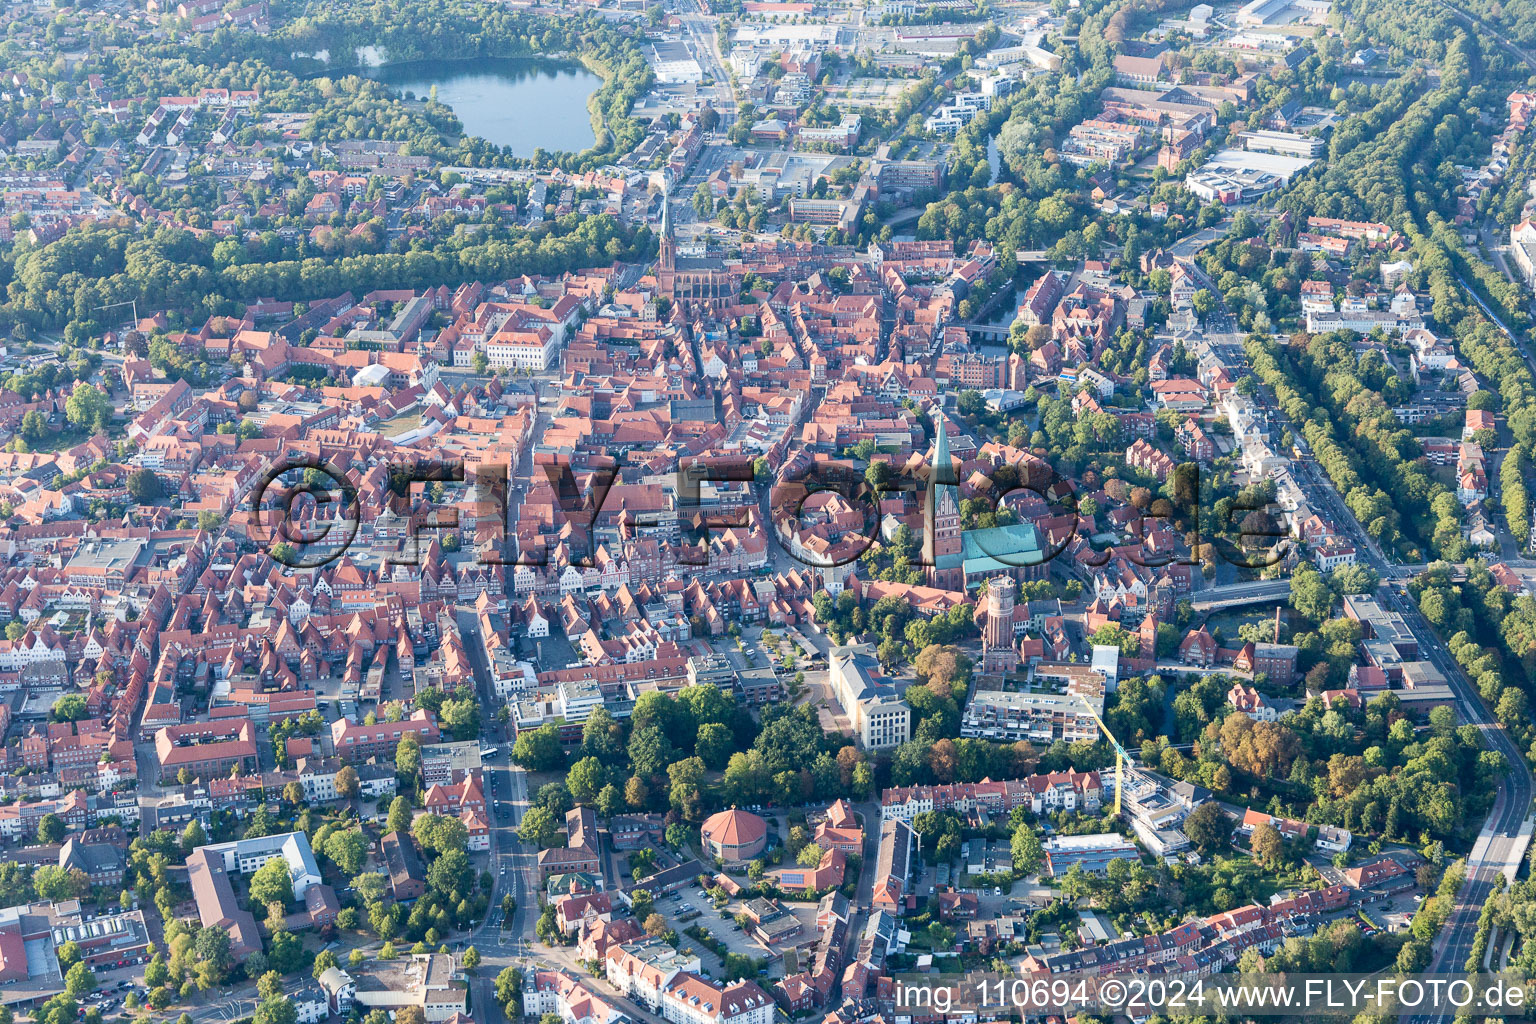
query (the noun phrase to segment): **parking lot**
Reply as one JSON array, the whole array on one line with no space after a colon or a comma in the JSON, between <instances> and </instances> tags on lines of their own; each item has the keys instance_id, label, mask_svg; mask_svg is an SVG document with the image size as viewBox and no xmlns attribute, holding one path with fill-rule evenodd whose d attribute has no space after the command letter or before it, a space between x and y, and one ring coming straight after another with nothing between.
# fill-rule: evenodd
<instances>
[{"instance_id":1,"label":"parking lot","mask_svg":"<svg viewBox=\"0 0 1536 1024\"><path fill-rule=\"evenodd\" d=\"M752 938L733 920L743 907L739 901L731 900L722 910L716 910L713 901L695 886L689 886L680 892L656 901L655 908L678 933L680 946L692 949L700 958L702 965L712 976L719 977L722 969L722 959L686 933L689 927L700 926L726 946L728 952L757 959L769 961L767 978L783 976L781 950L770 950ZM789 945L797 945L814 936L815 905L786 903L782 906L801 921L802 931Z\"/></svg>"},{"instance_id":2,"label":"parking lot","mask_svg":"<svg viewBox=\"0 0 1536 1024\"><path fill-rule=\"evenodd\" d=\"M1388 932L1400 931L1408 927L1414 913L1422 901L1422 894L1411 887L1400 892L1362 902L1359 907L1370 920Z\"/></svg>"}]
</instances>

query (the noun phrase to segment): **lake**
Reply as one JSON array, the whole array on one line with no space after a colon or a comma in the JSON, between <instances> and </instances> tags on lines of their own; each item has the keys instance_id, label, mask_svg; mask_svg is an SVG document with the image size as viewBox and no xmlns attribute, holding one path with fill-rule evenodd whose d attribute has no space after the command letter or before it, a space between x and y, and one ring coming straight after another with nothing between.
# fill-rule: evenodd
<instances>
[{"instance_id":1,"label":"lake","mask_svg":"<svg viewBox=\"0 0 1536 1024\"><path fill-rule=\"evenodd\" d=\"M536 150L581 152L596 142L587 105L588 98L602 86L602 79L581 66L530 60L505 60L456 63L428 62L388 65L368 69L367 76L423 100L436 84L438 101L452 108L468 134L480 136L520 157L531 158Z\"/></svg>"}]
</instances>

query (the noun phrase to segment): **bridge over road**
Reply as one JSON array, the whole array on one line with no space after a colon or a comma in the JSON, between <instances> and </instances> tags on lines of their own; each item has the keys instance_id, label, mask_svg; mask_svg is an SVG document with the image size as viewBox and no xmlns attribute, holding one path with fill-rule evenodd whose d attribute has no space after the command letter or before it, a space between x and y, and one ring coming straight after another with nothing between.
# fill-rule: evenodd
<instances>
[{"instance_id":1,"label":"bridge over road","mask_svg":"<svg viewBox=\"0 0 1536 1024\"><path fill-rule=\"evenodd\" d=\"M1290 579L1283 578L1217 586L1197 592L1190 602L1195 612L1199 613L1249 605L1270 603L1287 600L1290 594Z\"/></svg>"}]
</instances>

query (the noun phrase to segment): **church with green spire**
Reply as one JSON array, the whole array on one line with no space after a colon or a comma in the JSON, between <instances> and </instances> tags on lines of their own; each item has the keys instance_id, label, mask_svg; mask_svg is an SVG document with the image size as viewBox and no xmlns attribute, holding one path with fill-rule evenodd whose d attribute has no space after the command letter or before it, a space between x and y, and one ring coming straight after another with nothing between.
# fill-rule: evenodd
<instances>
[{"instance_id":1,"label":"church with green spire","mask_svg":"<svg viewBox=\"0 0 1536 1024\"><path fill-rule=\"evenodd\" d=\"M961 552L962 536L957 469L954 465L947 440L945 418L941 407L936 407L936 440L931 458L925 515L925 551L930 585L949 590L960 590L963 585Z\"/></svg>"},{"instance_id":2,"label":"church with green spire","mask_svg":"<svg viewBox=\"0 0 1536 1024\"><path fill-rule=\"evenodd\" d=\"M963 530L959 504L960 466L951 454L946 431L946 419L941 406L935 406L936 436L930 459L930 475L926 493L924 550L929 585L951 591L970 591L989 578L1004 574L1020 581L1046 578L1049 567L1040 532L1033 523L1025 522L979 529Z\"/></svg>"}]
</instances>

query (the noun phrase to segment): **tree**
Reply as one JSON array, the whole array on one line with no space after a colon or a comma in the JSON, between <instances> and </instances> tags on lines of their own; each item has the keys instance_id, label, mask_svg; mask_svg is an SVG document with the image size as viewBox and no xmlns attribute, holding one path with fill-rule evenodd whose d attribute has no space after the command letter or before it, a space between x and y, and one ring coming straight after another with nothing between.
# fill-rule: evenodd
<instances>
[{"instance_id":1,"label":"tree","mask_svg":"<svg viewBox=\"0 0 1536 1024\"><path fill-rule=\"evenodd\" d=\"M581 752L584 757L595 757L605 765L615 767L622 765L627 757L622 726L605 708L596 708L589 715L583 727Z\"/></svg>"},{"instance_id":2,"label":"tree","mask_svg":"<svg viewBox=\"0 0 1536 1024\"><path fill-rule=\"evenodd\" d=\"M89 893L91 886L90 878L80 869L65 869L57 865L42 865L35 870L33 876L33 886L40 898L57 902L63 900L82 897Z\"/></svg>"},{"instance_id":3,"label":"tree","mask_svg":"<svg viewBox=\"0 0 1536 1024\"><path fill-rule=\"evenodd\" d=\"M553 846L558 834L558 827L553 814L543 807L532 807L525 814L517 833L526 842L545 848Z\"/></svg>"},{"instance_id":4,"label":"tree","mask_svg":"<svg viewBox=\"0 0 1536 1024\"><path fill-rule=\"evenodd\" d=\"M67 991L71 998L78 999L94 990L96 982L93 972L82 962L74 964L68 971L65 978Z\"/></svg>"},{"instance_id":5,"label":"tree","mask_svg":"<svg viewBox=\"0 0 1536 1024\"><path fill-rule=\"evenodd\" d=\"M874 784L874 770L868 762L860 762L853 767L851 784L854 794L862 798L866 798L873 792Z\"/></svg>"},{"instance_id":6,"label":"tree","mask_svg":"<svg viewBox=\"0 0 1536 1024\"><path fill-rule=\"evenodd\" d=\"M644 780L637 775L630 778L626 783L624 795L626 803L632 808L638 810L643 809L649 801L649 789Z\"/></svg>"},{"instance_id":7,"label":"tree","mask_svg":"<svg viewBox=\"0 0 1536 1024\"><path fill-rule=\"evenodd\" d=\"M631 735L628 749L635 772L647 775L657 775L663 772L676 756L676 750L661 727L655 724L648 724L641 726L637 725Z\"/></svg>"},{"instance_id":8,"label":"tree","mask_svg":"<svg viewBox=\"0 0 1536 1024\"><path fill-rule=\"evenodd\" d=\"M276 902L286 905L291 898L293 890L286 861L281 858L274 858L261 866L251 877L249 892L251 905L260 907Z\"/></svg>"},{"instance_id":9,"label":"tree","mask_svg":"<svg viewBox=\"0 0 1536 1024\"><path fill-rule=\"evenodd\" d=\"M368 872L352 878L351 885L366 906L371 906L382 903L388 891L388 880L384 874L376 872Z\"/></svg>"},{"instance_id":10,"label":"tree","mask_svg":"<svg viewBox=\"0 0 1536 1024\"><path fill-rule=\"evenodd\" d=\"M1033 875L1038 872L1044 859L1043 847L1033 826L1026 822L1021 822L1013 831L1010 844L1015 874L1023 876Z\"/></svg>"},{"instance_id":11,"label":"tree","mask_svg":"<svg viewBox=\"0 0 1536 1024\"><path fill-rule=\"evenodd\" d=\"M1332 588L1340 594L1368 594L1375 590L1379 583L1379 575L1364 562L1338 567L1329 576L1329 581Z\"/></svg>"},{"instance_id":12,"label":"tree","mask_svg":"<svg viewBox=\"0 0 1536 1024\"><path fill-rule=\"evenodd\" d=\"M570 791L563 781L554 781L541 786L533 798L534 805L546 809L558 819L562 819L572 808L574 804Z\"/></svg>"},{"instance_id":13,"label":"tree","mask_svg":"<svg viewBox=\"0 0 1536 1024\"><path fill-rule=\"evenodd\" d=\"M707 722L698 727L695 748L697 755L710 770L720 770L724 768L735 746L734 736L729 726L718 722Z\"/></svg>"},{"instance_id":14,"label":"tree","mask_svg":"<svg viewBox=\"0 0 1536 1024\"><path fill-rule=\"evenodd\" d=\"M105 394L93 385L81 384L75 388L66 403L66 416L70 423L79 429L93 433L104 431L110 422L113 410L111 402Z\"/></svg>"},{"instance_id":15,"label":"tree","mask_svg":"<svg viewBox=\"0 0 1536 1024\"><path fill-rule=\"evenodd\" d=\"M66 722L76 721L84 717L88 711L85 696L77 693L64 694L55 701L50 710L50 715L55 721Z\"/></svg>"},{"instance_id":16,"label":"tree","mask_svg":"<svg viewBox=\"0 0 1536 1024\"><path fill-rule=\"evenodd\" d=\"M164 986L169 974L164 956L158 950L151 958L145 972L145 984L151 988Z\"/></svg>"},{"instance_id":17,"label":"tree","mask_svg":"<svg viewBox=\"0 0 1536 1024\"><path fill-rule=\"evenodd\" d=\"M938 682L951 686L968 683L972 669L971 660L956 646L945 644L930 644L922 649L913 660L912 665L919 681L930 684Z\"/></svg>"},{"instance_id":18,"label":"tree","mask_svg":"<svg viewBox=\"0 0 1536 1024\"><path fill-rule=\"evenodd\" d=\"M302 784L297 781L292 781L284 785L282 792L283 800L294 807L302 805L305 801L305 794Z\"/></svg>"},{"instance_id":19,"label":"tree","mask_svg":"<svg viewBox=\"0 0 1536 1024\"><path fill-rule=\"evenodd\" d=\"M1296 569L1291 578L1290 602L1293 609L1316 623L1325 621L1331 612L1334 598L1333 592L1322 575L1305 563Z\"/></svg>"},{"instance_id":20,"label":"tree","mask_svg":"<svg viewBox=\"0 0 1536 1024\"><path fill-rule=\"evenodd\" d=\"M1500 722L1507 726L1512 728L1524 721L1527 715L1527 701L1525 693L1513 685L1505 688L1499 697L1496 707L1496 714Z\"/></svg>"},{"instance_id":21,"label":"tree","mask_svg":"<svg viewBox=\"0 0 1536 1024\"><path fill-rule=\"evenodd\" d=\"M567 785L574 800L581 804L592 803L601 789L605 784L607 772L602 762L596 756L586 756L572 765L567 775Z\"/></svg>"},{"instance_id":22,"label":"tree","mask_svg":"<svg viewBox=\"0 0 1536 1024\"><path fill-rule=\"evenodd\" d=\"M358 776L354 768L349 765L344 765L337 773L335 779L335 785L338 792L341 796L350 799L357 797L360 791L360 784Z\"/></svg>"},{"instance_id":23,"label":"tree","mask_svg":"<svg viewBox=\"0 0 1536 1024\"><path fill-rule=\"evenodd\" d=\"M149 468L140 468L131 473L127 480L127 490L130 497L135 501L141 504L151 503L159 500L163 495L164 489L160 478Z\"/></svg>"},{"instance_id":24,"label":"tree","mask_svg":"<svg viewBox=\"0 0 1536 1024\"><path fill-rule=\"evenodd\" d=\"M467 850L468 836L467 828L461 819L456 817L434 814L425 814L415 820L412 829L412 834L424 849L442 853Z\"/></svg>"},{"instance_id":25,"label":"tree","mask_svg":"<svg viewBox=\"0 0 1536 1024\"><path fill-rule=\"evenodd\" d=\"M253 1024L297 1024L297 1015L293 1002L285 995L280 994L262 1000L258 1005L253 1016Z\"/></svg>"},{"instance_id":26,"label":"tree","mask_svg":"<svg viewBox=\"0 0 1536 1024\"><path fill-rule=\"evenodd\" d=\"M597 813L606 819L623 812L625 802L623 795L616 785L609 783L603 787L599 793L595 802Z\"/></svg>"},{"instance_id":27,"label":"tree","mask_svg":"<svg viewBox=\"0 0 1536 1024\"><path fill-rule=\"evenodd\" d=\"M702 816L701 811L702 798L701 789L706 770L703 760L695 756L678 760L668 766L667 771L670 782L669 800L674 809L681 813L685 819L692 821L697 820Z\"/></svg>"},{"instance_id":28,"label":"tree","mask_svg":"<svg viewBox=\"0 0 1536 1024\"><path fill-rule=\"evenodd\" d=\"M884 489L893 476L894 472L889 462L884 460L878 460L869 462L865 471L865 479L869 486L877 491Z\"/></svg>"},{"instance_id":29,"label":"tree","mask_svg":"<svg viewBox=\"0 0 1536 1024\"><path fill-rule=\"evenodd\" d=\"M509 966L500 971L495 980L495 997L497 1002L503 1009L507 1017L511 1019L514 1015L511 1011L513 1004L520 997L522 980L521 970L514 966Z\"/></svg>"},{"instance_id":30,"label":"tree","mask_svg":"<svg viewBox=\"0 0 1536 1024\"><path fill-rule=\"evenodd\" d=\"M1220 727L1221 750L1231 766L1255 776L1272 777L1287 777L1293 764L1302 753L1300 740L1290 728L1274 722L1257 722L1245 715L1227 715ZM1321 724L1327 726L1329 714L1347 735L1348 727L1336 711L1325 712Z\"/></svg>"},{"instance_id":31,"label":"tree","mask_svg":"<svg viewBox=\"0 0 1536 1024\"><path fill-rule=\"evenodd\" d=\"M462 741L473 739L480 731L479 703L472 698L456 697L442 703L440 718L445 729L451 733L455 739Z\"/></svg>"},{"instance_id":32,"label":"tree","mask_svg":"<svg viewBox=\"0 0 1536 1024\"><path fill-rule=\"evenodd\" d=\"M222 927L215 925L200 929L194 942L194 951L199 967L199 981L209 981L209 987L221 983L233 964L230 948L230 938L228 932ZM279 860L273 863L284 864Z\"/></svg>"},{"instance_id":33,"label":"tree","mask_svg":"<svg viewBox=\"0 0 1536 1024\"><path fill-rule=\"evenodd\" d=\"M258 998L263 1000L283 995L285 989L282 975L277 970L267 970L259 975L257 985ZM317 956L312 975L317 980L328 969L336 965L334 953L324 952Z\"/></svg>"},{"instance_id":34,"label":"tree","mask_svg":"<svg viewBox=\"0 0 1536 1024\"><path fill-rule=\"evenodd\" d=\"M654 898L648 890L642 889L635 889L631 897L631 909L633 917L637 920L642 922L649 917L654 905Z\"/></svg>"},{"instance_id":35,"label":"tree","mask_svg":"<svg viewBox=\"0 0 1536 1024\"><path fill-rule=\"evenodd\" d=\"M481 957L477 950L474 946L470 946L464 951L462 962L464 967L468 970L473 970L478 967L481 962Z\"/></svg>"},{"instance_id":36,"label":"tree","mask_svg":"<svg viewBox=\"0 0 1536 1024\"><path fill-rule=\"evenodd\" d=\"M48 434L49 430L47 421L38 410L31 410L24 415L21 421L19 433L21 438L30 445L35 445L42 441Z\"/></svg>"},{"instance_id":37,"label":"tree","mask_svg":"<svg viewBox=\"0 0 1536 1024\"><path fill-rule=\"evenodd\" d=\"M1183 828L1185 834L1203 855L1222 848L1229 843L1232 830L1232 822L1216 802L1208 801L1198 807L1187 816Z\"/></svg>"},{"instance_id":38,"label":"tree","mask_svg":"<svg viewBox=\"0 0 1536 1024\"><path fill-rule=\"evenodd\" d=\"M440 895L452 898L456 901L462 899L468 894L473 883L474 874L465 851L454 849L442 853L429 866L427 876L429 886Z\"/></svg>"},{"instance_id":39,"label":"tree","mask_svg":"<svg viewBox=\"0 0 1536 1024\"><path fill-rule=\"evenodd\" d=\"M1284 863L1286 856L1284 839L1278 829L1267 823L1256 825L1253 830L1250 841L1252 852L1264 866L1272 870L1277 869Z\"/></svg>"},{"instance_id":40,"label":"tree","mask_svg":"<svg viewBox=\"0 0 1536 1024\"><path fill-rule=\"evenodd\" d=\"M521 971L517 967L509 966L498 973L495 982L495 993L498 1003L504 1006L508 1005L520 994L522 981Z\"/></svg>"},{"instance_id":41,"label":"tree","mask_svg":"<svg viewBox=\"0 0 1536 1024\"><path fill-rule=\"evenodd\" d=\"M386 824L386 831L407 831L411 828L412 816L412 808L409 800L402 796L397 796L391 802Z\"/></svg>"},{"instance_id":42,"label":"tree","mask_svg":"<svg viewBox=\"0 0 1536 1024\"><path fill-rule=\"evenodd\" d=\"M328 969L339 966L335 953L329 950L323 950L316 955L312 970L312 977L318 981Z\"/></svg>"},{"instance_id":43,"label":"tree","mask_svg":"<svg viewBox=\"0 0 1536 1024\"><path fill-rule=\"evenodd\" d=\"M1138 635L1130 632L1118 623L1111 622L1100 626L1089 638L1090 644L1117 647L1123 657L1132 657L1138 652L1140 642Z\"/></svg>"},{"instance_id":44,"label":"tree","mask_svg":"<svg viewBox=\"0 0 1536 1024\"><path fill-rule=\"evenodd\" d=\"M323 852L344 874L350 876L359 873L366 863L370 844L360 828L347 828L334 831L325 838Z\"/></svg>"},{"instance_id":45,"label":"tree","mask_svg":"<svg viewBox=\"0 0 1536 1024\"><path fill-rule=\"evenodd\" d=\"M55 813L47 813L39 820L37 836L40 843L47 844L56 844L62 842L67 831L64 821Z\"/></svg>"},{"instance_id":46,"label":"tree","mask_svg":"<svg viewBox=\"0 0 1536 1024\"><path fill-rule=\"evenodd\" d=\"M76 941L70 940L57 947L56 954L61 971L66 972L77 963L81 962L82 956L81 948Z\"/></svg>"},{"instance_id":47,"label":"tree","mask_svg":"<svg viewBox=\"0 0 1536 1024\"><path fill-rule=\"evenodd\" d=\"M645 918L643 927L647 934L653 937L663 935L669 929L665 919L661 914L652 912L649 916Z\"/></svg>"},{"instance_id":48,"label":"tree","mask_svg":"<svg viewBox=\"0 0 1536 1024\"><path fill-rule=\"evenodd\" d=\"M553 725L545 725L536 730L521 733L514 744L511 756L514 762L527 769L535 771L548 771L557 768L563 761L558 732Z\"/></svg>"},{"instance_id":49,"label":"tree","mask_svg":"<svg viewBox=\"0 0 1536 1024\"><path fill-rule=\"evenodd\" d=\"M413 780L421 769L421 758L420 754L421 744L418 736L413 733L402 736L397 746L395 759L397 776Z\"/></svg>"}]
</instances>

